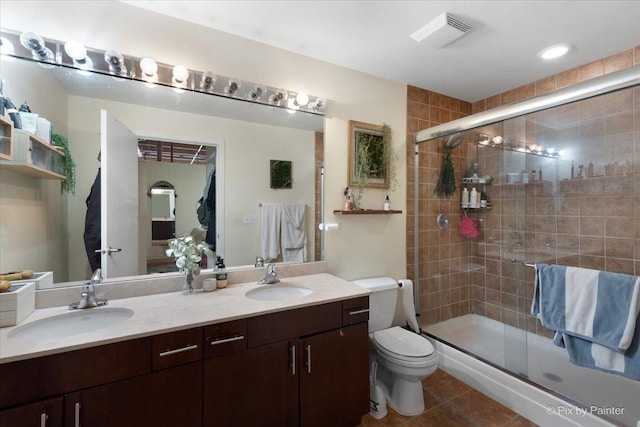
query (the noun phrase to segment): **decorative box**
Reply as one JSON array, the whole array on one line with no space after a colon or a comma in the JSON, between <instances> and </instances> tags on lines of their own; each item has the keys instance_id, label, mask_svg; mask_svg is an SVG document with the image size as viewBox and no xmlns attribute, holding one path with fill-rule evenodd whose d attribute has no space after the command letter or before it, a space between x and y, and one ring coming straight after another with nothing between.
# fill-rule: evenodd
<instances>
[{"instance_id":1,"label":"decorative box","mask_svg":"<svg viewBox=\"0 0 640 427\"><path fill-rule=\"evenodd\" d=\"M53 271L47 271L45 272L34 272L32 278L23 280L12 281L12 284L22 284L31 282L35 282L36 289L44 289L53 287Z\"/></svg>"},{"instance_id":2,"label":"decorative box","mask_svg":"<svg viewBox=\"0 0 640 427\"><path fill-rule=\"evenodd\" d=\"M18 324L34 311L35 307L35 282L28 282L19 284L12 284L8 291L0 293L0 327L14 326Z\"/></svg>"}]
</instances>

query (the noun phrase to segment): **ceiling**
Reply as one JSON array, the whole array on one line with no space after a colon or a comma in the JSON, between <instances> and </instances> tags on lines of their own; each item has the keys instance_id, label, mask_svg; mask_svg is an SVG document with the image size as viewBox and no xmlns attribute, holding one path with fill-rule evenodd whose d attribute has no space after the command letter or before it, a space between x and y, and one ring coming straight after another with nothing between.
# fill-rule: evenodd
<instances>
[{"instance_id":1,"label":"ceiling","mask_svg":"<svg viewBox=\"0 0 640 427\"><path fill-rule=\"evenodd\" d=\"M416 86L468 101L473 102L540 79L640 45L640 33L637 26L640 15L640 1L341 1L124 1L130 4L198 24L383 78ZM446 11L473 27L460 38L440 49L412 40L409 35ZM568 55L554 61L545 61L536 56L544 47L559 43L571 43L573 48Z\"/></svg>"}]
</instances>

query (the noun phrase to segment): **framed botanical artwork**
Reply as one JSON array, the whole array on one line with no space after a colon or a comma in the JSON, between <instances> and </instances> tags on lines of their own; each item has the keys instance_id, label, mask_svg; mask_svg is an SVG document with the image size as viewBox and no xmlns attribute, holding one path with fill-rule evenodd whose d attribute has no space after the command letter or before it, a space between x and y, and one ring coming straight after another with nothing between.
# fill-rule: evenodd
<instances>
[{"instance_id":1,"label":"framed botanical artwork","mask_svg":"<svg viewBox=\"0 0 640 427\"><path fill-rule=\"evenodd\" d=\"M383 188L389 188L390 184L389 169L389 159L388 152L391 148L386 145L391 143L387 139L382 125L376 125L355 121L349 121L349 168L349 186Z\"/></svg>"},{"instance_id":2,"label":"framed botanical artwork","mask_svg":"<svg viewBox=\"0 0 640 427\"><path fill-rule=\"evenodd\" d=\"M283 160L270 160L270 187L274 189L292 189L292 162Z\"/></svg>"}]
</instances>

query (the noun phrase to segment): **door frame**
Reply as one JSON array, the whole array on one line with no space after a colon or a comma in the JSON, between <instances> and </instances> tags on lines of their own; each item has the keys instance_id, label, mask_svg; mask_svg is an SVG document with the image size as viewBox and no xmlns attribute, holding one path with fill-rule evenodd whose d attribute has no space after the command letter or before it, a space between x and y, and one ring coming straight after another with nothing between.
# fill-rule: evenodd
<instances>
[{"instance_id":1,"label":"door frame","mask_svg":"<svg viewBox=\"0 0 640 427\"><path fill-rule=\"evenodd\" d=\"M224 139L216 138L211 138L206 141L200 139L181 136L170 135L166 133L160 134L137 134L138 140L145 139L163 142L168 142L189 144L196 145L212 146L216 148L216 158L215 162L216 178L216 250L215 254L224 258L225 250L225 234L224 221L225 217L224 202L224 181L225 173L224 163L225 143ZM215 259L208 258L207 266L215 266Z\"/></svg>"}]
</instances>

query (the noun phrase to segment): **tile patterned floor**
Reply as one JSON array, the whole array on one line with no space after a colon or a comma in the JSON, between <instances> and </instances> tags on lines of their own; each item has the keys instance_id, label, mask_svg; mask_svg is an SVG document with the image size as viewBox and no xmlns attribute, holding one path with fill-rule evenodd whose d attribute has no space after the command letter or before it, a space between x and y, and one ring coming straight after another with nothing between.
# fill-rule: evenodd
<instances>
[{"instance_id":1,"label":"tile patterned floor","mask_svg":"<svg viewBox=\"0 0 640 427\"><path fill-rule=\"evenodd\" d=\"M403 416L388 407L388 415L379 421L368 414L363 417L361 423L358 427L445 427L461 427L465 426L484 427L531 427L536 425L509 409L443 371L439 369L423 381L425 411L420 415L413 417Z\"/></svg>"}]
</instances>

